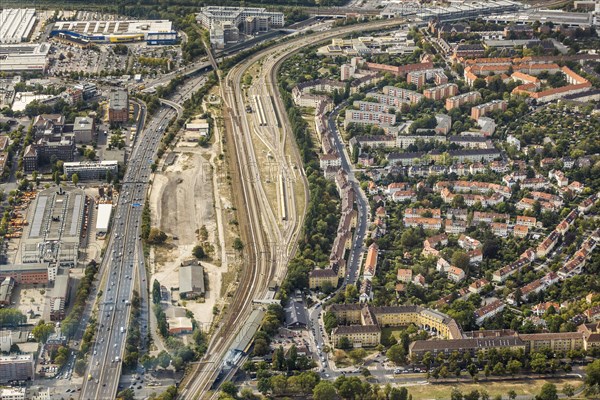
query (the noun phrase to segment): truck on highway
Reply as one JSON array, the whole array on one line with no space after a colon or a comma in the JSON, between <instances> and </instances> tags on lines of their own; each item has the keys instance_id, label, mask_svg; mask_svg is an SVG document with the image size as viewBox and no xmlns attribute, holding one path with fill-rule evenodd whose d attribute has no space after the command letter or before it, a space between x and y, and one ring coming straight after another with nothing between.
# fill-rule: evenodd
<instances>
[{"instance_id":1,"label":"truck on highway","mask_svg":"<svg viewBox=\"0 0 600 400\"><path fill-rule=\"evenodd\" d=\"M121 327L120 330L121 333L124 333L125 331L124 327Z\"/></svg>"},{"instance_id":2,"label":"truck on highway","mask_svg":"<svg viewBox=\"0 0 600 400\"><path fill-rule=\"evenodd\" d=\"M119 362L120 361L120 357L118 356L116 356L114 360L115 362Z\"/></svg>"},{"instance_id":3,"label":"truck on highway","mask_svg":"<svg viewBox=\"0 0 600 400\"><path fill-rule=\"evenodd\" d=\"M88 381L91 381L92 379L92 375L90 374L88 374Z\"/></svg>"}]
</instances>

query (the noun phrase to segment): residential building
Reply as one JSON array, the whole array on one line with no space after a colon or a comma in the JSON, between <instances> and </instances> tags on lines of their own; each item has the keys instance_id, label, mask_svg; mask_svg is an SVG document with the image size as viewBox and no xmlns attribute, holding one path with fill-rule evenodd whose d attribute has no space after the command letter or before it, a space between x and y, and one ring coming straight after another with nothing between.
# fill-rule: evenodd
<instances>
[{"instance_id":1,"label":"residential building","mask_svg":"<svg viewBox=\"0 0 600 400\"><path fill-rule=\"evenodd\" d=\"M126 123L129 119L129 105L128 94L126 90L117 89L111 91L109 95L108 114L108 119L110 123Z\"/></svg>"},{"instance_id":2,"label":"residential building","mask_svg":"<svg viewBox=\"0 0 600 400\"><path fill-rule=\"evenodd\" d=\"M481 100L481 95L478 91L469 92L455 96L446 99L445 108L449 111L455 108L457 108L465 104L475 102Z\"/></svg>"},{"instance_id":3,"label":"residential building","mask_svg":"<svg viewBox=\"0 0 600 400\"><path fill-rule=\"evenodd\" d=\"M426 88L423 92L424 97L431 100L438 101L452 96L456 96L459 90L457 85L452 83L447 83L431 88Z\"/></svg>"},{"instance_id":4,"label":"residential building","mask_svg":"<svg viewBox=\"0 0 600 400\"><path fill-rule=\"evenodd\" d=\"M494 300L494 301L483 306L475 311L476 324L481 325L485 320L494 316L498 314L503 311L506 305L502 300Z\"/></svg>"},{"instance_id":5,"label":"residential building","mask_svg":"<svg viewBox=\"0 0 600 400\"><path fill-rule=\"evenodd\" d=\"M33 380L35 376L34 363L34 359L32 354L22 354L18 355L10 354L8 355L0 356L0 383L5 384L14 381L29 381Z\"/></svg>"},{"instance_id":6,"label":"residential building","mask_svg":"<svg viewBox=\"0 0 600 400\"><path fill-rule=\"evenodd\" d=\"M471 108L471 119L477 120L482 117L491 112L498 110L506 111L507 105L507 101L503 100L493 100L493 101L475 106Z\"/></svg>"},{"instance_id":7,"label":"residential building","mask_svg":"<svg viewBox=\"0 0 600 400\"><path fill-rule=\"evenodd\" d=\"M310 272L309 277L309 288L312 290L322 288L325 282L328 282L333 288L337 287L339 278L337 272L331 268L322 269L316 268Z\"/></svg>"}]
</instances>

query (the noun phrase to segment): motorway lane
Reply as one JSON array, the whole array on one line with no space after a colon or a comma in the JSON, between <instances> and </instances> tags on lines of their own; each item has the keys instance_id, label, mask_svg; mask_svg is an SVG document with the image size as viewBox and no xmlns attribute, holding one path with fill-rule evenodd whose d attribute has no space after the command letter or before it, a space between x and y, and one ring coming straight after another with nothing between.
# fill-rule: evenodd
<instances>
[{"instance_id":1,"label":"motorway lane","mask_svg":"<svg viewBox=\"0 0 600 400\"><path fill-rule=\"evenodd\" d=\"M142 135L137 142L129 161L129 166L125 175L114 215L111 234L112 239L105 253L105 260L109 274L100 307L99 326L93 351L89 361L88 374L92 378L85 380L81 395L81 399L111 399L115 397L121 370L121 363L130 315L130 302L133 286L133 278L139 258L141 216L149 179L151 174L150 165L153 161L168 121L175 114L170 108L162 108L148 123ZM133 203L140 204L135 207Z\"/></svg>"}]
</instances>

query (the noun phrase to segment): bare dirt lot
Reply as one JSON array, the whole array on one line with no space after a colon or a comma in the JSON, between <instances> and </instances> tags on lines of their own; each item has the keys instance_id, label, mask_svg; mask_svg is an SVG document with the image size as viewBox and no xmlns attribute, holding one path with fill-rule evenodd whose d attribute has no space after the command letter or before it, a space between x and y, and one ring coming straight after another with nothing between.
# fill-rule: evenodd
<instances>
[{"instance_id":1,"label":"bare dirt lot","mask_svg":"<svg viewBox=\"0 0 600 400\"><path fill-rule=\"evenodd\" d=\"M206 241L212 249L207 260L200 261L205 271L207 293L204 301L178 301L180 305L193 312L196 320L204 329L208 330L213 319L213 310L216 305L220 308L224 305L219 301L223 286L227 287L227 271L232 260L226 248L234 229L234 225L228 223L235 217L227 193L229 189L225 173L220 173L223 169L218 156L220 152L218 135L214 144L205 148L181 140L173 150L176 157L171 165L164 165L161 172L155 174L150 195L150 205L153 218L152 226L157 226L169 236L168 244L151 250L152 280L157 279L165 288L179 287L178 273L181 262L193 256L192 249L200 242L200 230L203 225L209 235ZM173 301L180 300L176 294ZM219 192L215 197L215 186ZM223 219L227 226L223 228Z\"/></svg>"}]
</instances>

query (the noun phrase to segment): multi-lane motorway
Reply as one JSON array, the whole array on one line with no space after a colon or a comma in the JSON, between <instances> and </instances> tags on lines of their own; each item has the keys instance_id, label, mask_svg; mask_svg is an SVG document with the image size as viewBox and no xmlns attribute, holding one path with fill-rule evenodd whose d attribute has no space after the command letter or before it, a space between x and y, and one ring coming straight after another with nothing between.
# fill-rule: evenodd
<instances>
[{"instance_id":1,"label":"multi-lane motorway","mask_svg":"<svg viewBox=\"0 0 600 400\"><path fill-rule=\"evenodd\" d=\"M81 399L111 399L115 397L121 370L121 363L129 322L131 297L135 278L139 273L137 269L144 269L144 260L140 256L140 239L141 217L151 171L150 166L154 160L163 133L168 122L175 114L173 110L165 107L160 109L148 123L141 136L137 141L129 161L129 166L124 177L121 191L114 214L111 237L103 262L103 271L104 289L98 313L98 329L95 342L89 362L88 372L81 395ZM146 290L147 282L141 282L141 286Z\"/></svg>"}]
</instances>

